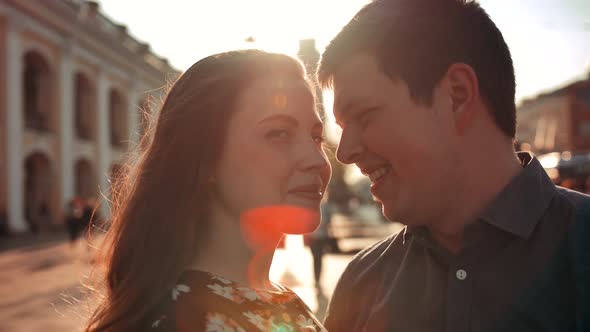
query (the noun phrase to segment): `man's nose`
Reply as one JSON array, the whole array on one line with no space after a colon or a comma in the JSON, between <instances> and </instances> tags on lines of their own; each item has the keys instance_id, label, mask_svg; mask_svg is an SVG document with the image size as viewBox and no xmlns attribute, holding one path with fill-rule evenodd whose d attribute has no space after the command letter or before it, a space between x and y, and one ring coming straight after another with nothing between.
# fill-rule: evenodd
<instances>
[{"instance_id":1,"label":"man's nose","mask_svg":"<svg viewBox=\"0 0 590 332\"><path fill-rule=\"evenodd\" d=\"M357 162L362 154L363 150L363 146L361 142L360 138L353 130L349 130L345 128L342 132L341 139L338 146L336 156L339 161L344 164L351 164Z\"/></svg>"}]
</instances>

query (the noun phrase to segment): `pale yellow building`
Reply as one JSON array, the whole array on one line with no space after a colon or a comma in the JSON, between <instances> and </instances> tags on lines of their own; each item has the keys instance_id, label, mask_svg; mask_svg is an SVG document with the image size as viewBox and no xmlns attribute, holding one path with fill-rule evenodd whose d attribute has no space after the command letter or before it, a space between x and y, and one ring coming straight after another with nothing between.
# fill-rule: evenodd
<instances>
[{"instance_id":1,"label":"pale yellow building","mask_svg":"<svg viewBox=\"0 0 590 332\"><path fill-rule=\"evenodd\" d=\"M158 109L166 84L180 74L167 61L151 52L148 45L135 39L128 34L125 26L114 23L101 14L98 4L90 1L62 0L3 0L0 4L0 212L6 214L9 229L14 232L26 231L34 222L44 229L63 223L64 208L73 197L97 197L110 191L109 177L121 162L129 148L133 148L144 129L145 123L141 109ZM102 215L108 215L108 205L103 204L101 210ZM42 210L48 210L50 218L41 218Z\"/></svg>"}]
</instances>

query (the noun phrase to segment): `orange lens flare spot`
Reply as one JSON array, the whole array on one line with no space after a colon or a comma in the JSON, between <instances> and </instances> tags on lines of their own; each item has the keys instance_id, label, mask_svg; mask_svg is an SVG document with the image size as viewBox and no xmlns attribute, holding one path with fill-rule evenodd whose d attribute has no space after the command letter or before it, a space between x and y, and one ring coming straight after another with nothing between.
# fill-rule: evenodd
<instances>
[{"instance_id":1,"label":"orange lens flare spot","mask_svg":"<svg viewBox=\"0 0 590 332\"><path fill-rule=\"evenodd\" d=\"M243 213L240 220L243 235L246 241L255 252L249 264L248 273L251 282L260 279L256 277L257 267L263 263L266 256L274 251L277 244L284 234L302 234L308 232L316 227L320 219L319 212L305 208L283 205L275 206L261 207L249 210Z\"/></svg>"},{"instance_id":2,"label":"orange lens flare spot","mask_svg":"<svg viewBox=\"0 0 590 332\"><path fill-rule=\"evenodd\" d=\"M249 244L255 248L274 247L280 239L283 234L302 234L314 229L319 220L320 216L318 211L293 206L284 205L278 206L261 207L249 210L242 214L241 223L242 230L245 237Z\"/></svg>"},{"instance_id":3,"label":"orange lens flare spot","mask_svg":"<svg viewBox=\"0 0 590 332\"><path fill-rule=\"evenodd\" d=\"M273 96L273 107L279 110L284 110L287 106L288 100L286 95L281 93L280 93Z\"/></svg>"}]
</instances>

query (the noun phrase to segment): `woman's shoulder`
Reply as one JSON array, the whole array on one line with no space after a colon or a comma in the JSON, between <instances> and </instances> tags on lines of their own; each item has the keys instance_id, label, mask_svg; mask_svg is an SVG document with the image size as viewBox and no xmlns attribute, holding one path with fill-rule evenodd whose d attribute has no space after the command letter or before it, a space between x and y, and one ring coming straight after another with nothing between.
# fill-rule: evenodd
<instances>
[{"instance_id":1,"label":"woman's shoulder","mask_svg":"<svg viewBox=\"0 0 590 332\"><path fill-rule=\"evenodd\" d=\"M153 317L151 327L156 331L192 331L201 329L215 331L243 331L274 330L282 325L294 327L294 331L322 331L321 325L315 319L306 306L292 291L285 289L281 291L267 291L250 288L216 275L201 271L186 271L169 293Z\"/></svg>"},{"instance_id":2,"label":"woman's shoulder","mask_svg":"<svg viewBox=\"0 0 590 332\"><path fill-rule=\"evenodd\" d=\"M184 272L174 285L165 291L163 296L153 312L148 317L147 325L155 331L176 331L178 318L183 312L192 312L191 319L198 320L202 319L203 313L206 309L207 299L208 292L206 290L206 286L208 282L208 275L202 272L196 273L190 273Z\"/></svg>"}]
</instances>

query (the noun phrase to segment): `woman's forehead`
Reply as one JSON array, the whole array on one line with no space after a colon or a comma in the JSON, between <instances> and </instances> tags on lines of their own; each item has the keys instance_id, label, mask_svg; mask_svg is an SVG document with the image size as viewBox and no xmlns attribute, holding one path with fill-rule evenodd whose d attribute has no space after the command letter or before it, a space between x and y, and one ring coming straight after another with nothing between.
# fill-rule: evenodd
<instances>
[{"instance_id":1,"label":"woman's forehead","mask_svg":"<svg viewBox=\"0 0 590 332\"><path fill-rule=\"evenodd\" d=\"M309 87L305 80L301 79L283 79L279 77L274 77L254 81L245 89L238 100L238 110L246 110L255 111L263 113L267 112L271 113L283 111L287 112L304 107L311 106L313 109L314 103L314 99Z\"/></svg>"},{"instance_id":2,"label":"woman's forehead","mask_svg":"<svg viewBox=\"0 0 590 332\"><path fill-rule=\"evenodd\" d=\"M303 94L310 94L310 88L306 81L302 78L286 77L278 76L274 77L267 77L255 80L249 83L247 87L244 90L242 94L247 97L252 95L256 96L260 94L274 94L278 93Z\"/></svg>"}]
</instances>

